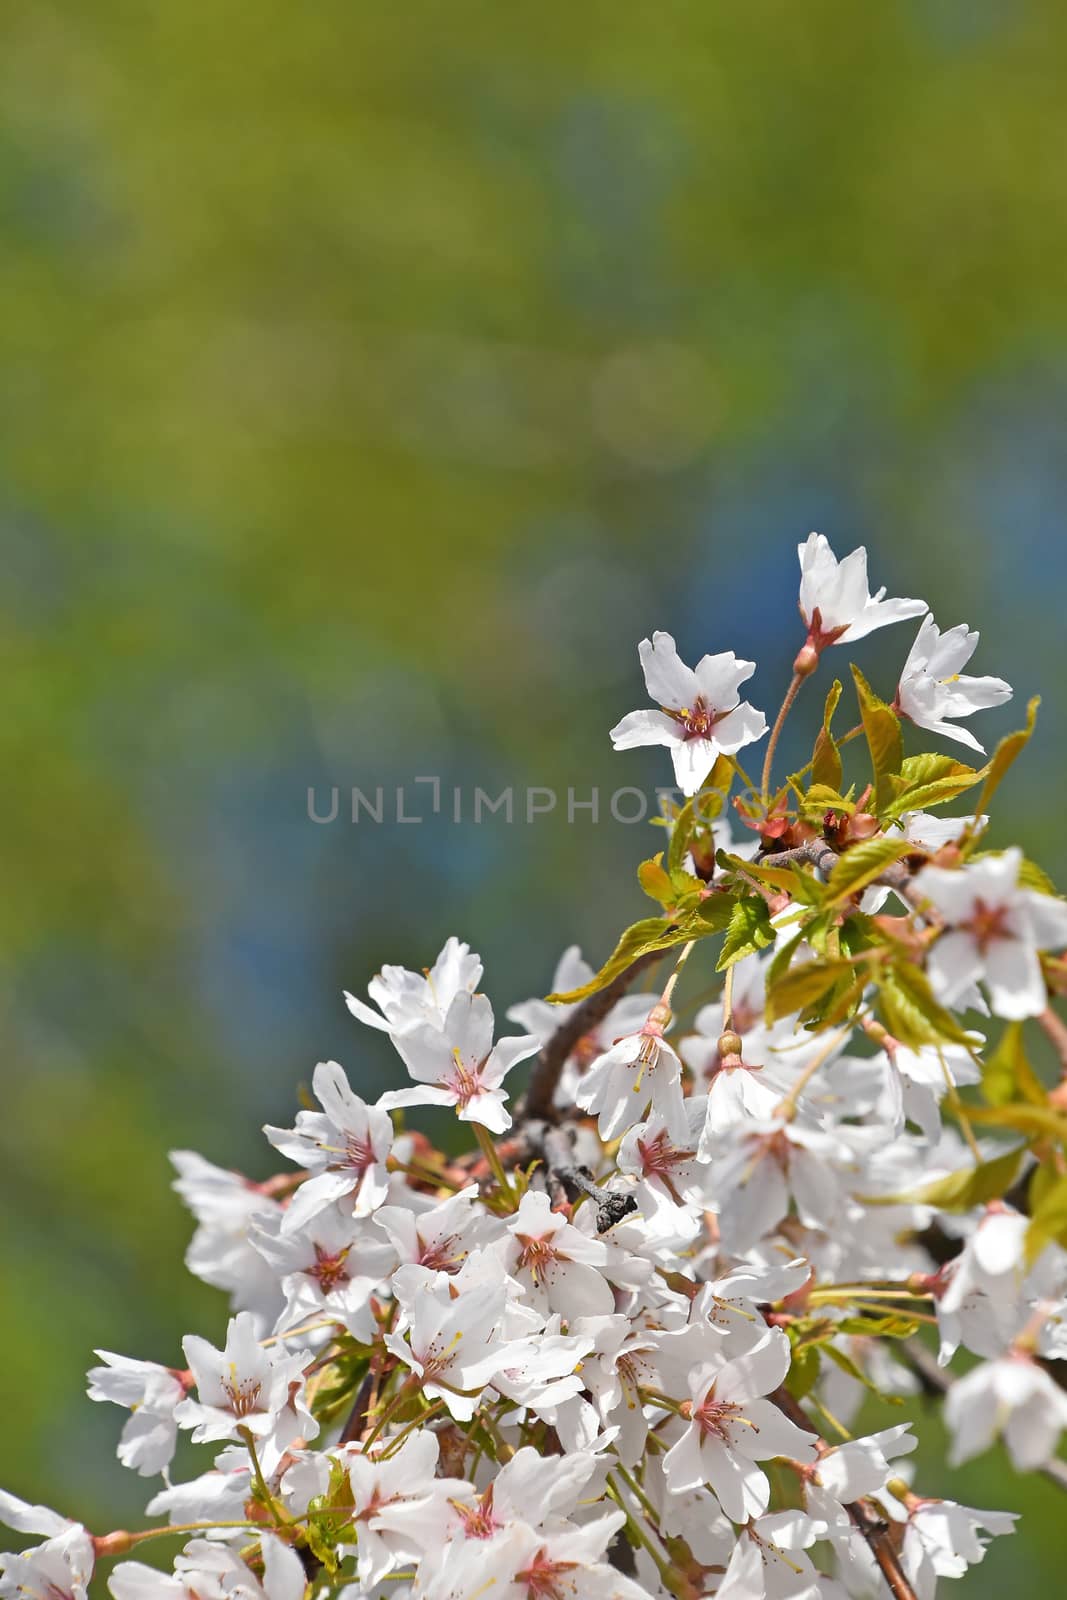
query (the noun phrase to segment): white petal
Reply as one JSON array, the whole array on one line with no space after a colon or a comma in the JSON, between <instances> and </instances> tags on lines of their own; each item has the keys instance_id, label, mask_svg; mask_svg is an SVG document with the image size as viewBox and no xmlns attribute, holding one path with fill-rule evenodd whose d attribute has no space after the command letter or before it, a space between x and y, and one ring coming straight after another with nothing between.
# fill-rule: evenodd
<instances>
[{"instance_id":1,"label":"white petal","mask_svg":"<svg viewBox=\"0 0 1067 1600\"><path fill-rule=\"evenodd\" d=\"M659 710L638 710L628 714L611 730L610 735L614 749L621 750L639 747L661 745L671 746L680 741L681 735L678 723L664 712Z\"/></svg>"},{"instance_id":2,"label":"white petal","mask_svg":"<svg viewBox=\"0 0 1067 1600\"><path fill-rule=\"evenodd\" d=\"M651 640L645 639L639 644L639 654L649 695L660 706L673 710L692 707L700 692L695 672L680 660L673 637L664 631L653 632Z\"/></svg>"},{"instance_id":3,"label":"white petal","mask_svg":"<svg viewBox=\"0 0 1067 1600\"><path fill-rule=\"evenodd\" d=\"M1036 950L1022 939L993 939L985 955L985 975L989 988L992 1007L995 1014L1010 1020L1020 1020L1041 1014L1047 1003L1047 992Z\"/></svg>"}]
</instances>

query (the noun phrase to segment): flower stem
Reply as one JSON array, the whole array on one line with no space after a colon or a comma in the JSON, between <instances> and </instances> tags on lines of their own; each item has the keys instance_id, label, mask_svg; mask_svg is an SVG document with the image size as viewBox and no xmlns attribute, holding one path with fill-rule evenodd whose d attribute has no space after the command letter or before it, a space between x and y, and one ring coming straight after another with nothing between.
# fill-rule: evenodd
<instances>
[{"instance_id":1,"label":"flower stem","mask_svg":"<svg viewBox=\"0 0 1067 1600\"><path fill-rule=\"evenodd\" d=\"M722 1033L732 1032L733 992L734 967L732 963L726 970L722 995L723 1016L722 1021Z\"/></svg>"},{"instance_id":2,"label":"flower stem","mask_svg":"<svg viewBox=\"0 0 1067 1600\"><path fill-rule=\"evenodd\" d=\"M777 1108L777 1115L791 1121L796 1111L799 1096L815 1074L830 1058L841 1043L848 1038L852 1030L850 1025L833 1034L826 1045L802 1071Z\"/></svg>"},{"instance_id":3,"label":"flower stem","mask_svg":"<svg viewBox=\"0 0 1067 1600\"><path fill-rule=\"evenodd\" d=\"M387 1441L387 1445L383 1453L383 1459L388 1459L394 1454L401 1443L415 1430L421 1427L436 1415L445 1409L445 1402L440 1399L431 1404L428 1410L422 1412Z\"/></svg>"},{"instance_id":4,"label":"flower stem","mask_svg":"<svg viewBox=\"0 0 1067 1600\"><path fill-rule=\"evenodd\" d=\"M278 1505L264 1477L255 1444L254 1436L249 1428L241 1426L238 1430L247 1448L250 1459L253 1479L259 1496L278 1528L283 1527L288 1520Z\"/></svg>"},{"instance_id":5,"label":"flower stem","mask_svg":"<svg viewBox=\"0 0 1067 1600\"><path fill-rule=\"evenodd\" d=\"M609 1473L605 1485L607 1492L625 1514L626 1518L625 1528L631 1539L644 1548L654 1563L662 1580L666 1581L672 1574L671 1562L659 1552L649 1535L643 1530Z\"/></svg>"},{"instance_id":6,"label":"flower stem","mask_svg":"<svg viewBox=\"0 0 1067 1600\"><path fill-rule=\"evenodd\" d=\"M200 1521L183 1524L175 1524L133 1532L124 1535L129 1548L154 1539L171 1536L181 1536L191 1533L220 1529L240 1529L261 1531L261 1524L244 1519L232 1521ZM100 1542L113 1537L113 1535L103 1535Z\"/></svg>"},{"instance_id":7,"label":"flower stem","mask_svg":"<svg viewBox=\"0 0 1067 1600\"><path fill-rule=\"evenodd\" d=\"M384 1405L367 1438L362 1444L362 1449L365 1454L377 1438L386 1424L417 1385L417 1380L413 1375L405 1380Z\"/></svg>"},{"instance_id":8,"label":"flower stem","mask_svg":"<svg viewBox=\"0 0 1067 1600\"><path fill-rule=\"evenodd\" d=\"M474 1128L479 1145L496 1182L501 1192L512 1210L516 1209L515 1196L499 1157L498 1153L488 1130L480 1123L474 1121Z\"/></svg>"},{"instance_id":9,"label":"flower stem","mask_svg":"<svg viewBox=\"0 0 1067 1600\"><path fill-rule=\"evenodd\" d=\"M768 802L773 761L778 742L788 714L795 700L804 679L800 673L794 672L771 732L764 760L761 784L762 799L765 806Z\"/></svg>"},{"instance_id":10,"label":"flower stem","mask_svg":"<svg viewBox=\"0 0 1067 1600\"><path fill-rule=\"evenodd\" d=\"M665 1007L670 1008L672 995L682 969L695 946L696 940L687 943L683 948L673 970L668 979L661 996L661 1004Z\"/></svg>"}]
</instances>

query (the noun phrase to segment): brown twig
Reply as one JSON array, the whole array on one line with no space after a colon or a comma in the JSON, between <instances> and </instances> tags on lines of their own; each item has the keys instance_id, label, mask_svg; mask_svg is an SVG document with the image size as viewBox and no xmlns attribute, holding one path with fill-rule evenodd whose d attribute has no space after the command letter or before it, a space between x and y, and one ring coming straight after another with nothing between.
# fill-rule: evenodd
<instances>
[{"instance_id":1,"label":"brown twig","mask_svg":"<svg viewBox=\"0 0 1067 1600\"><path fill-rule=\"evenodd\" d=\"M757 856L754 864L775 867L787 866L792 863L807 863L828 875L841 857L837 851L823 839L813 838L787 850ZM903 861L890 862L872 883L894 889L911 903L916 903L912 886L913 870Z\"/></svg>"},{"instance_id":2,"label":"brown twig","mask_svg":"<svg viewBox=\"0 0 1067 1600\"><path fill-rule=\"evenodd\" d=\"M350 1412L338 1441L340 1445L353 1442L361 1436L367 1417L374 1388L376 1374L373 1368L366 1374L357 1392Z\"/></svg>"},{"instance_id":3,"label":"brown twig","mask_svg":"<svg viewBox=\"0 0 1067 1600\"><path fill-rule=\"evenodd\" d=\"M582 1038L600 1023L616 1003L627 991L640 973L663 957L660 950L639 957L605 987L579 1003L546 1043L534 1063L526 1095L518 1110L518 1116L555 1120L554 1095L566 1060Z\"/></svg>"}]
</instances>

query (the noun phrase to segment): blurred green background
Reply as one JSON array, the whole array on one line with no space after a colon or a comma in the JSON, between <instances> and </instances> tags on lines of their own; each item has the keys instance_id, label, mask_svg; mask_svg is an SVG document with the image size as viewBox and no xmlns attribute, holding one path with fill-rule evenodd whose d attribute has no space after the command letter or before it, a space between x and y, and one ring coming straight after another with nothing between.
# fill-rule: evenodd
<instances>
[{"instance_id":1,"label":"blurred green background","mask_svg":"<svg viewBox=\"0 0 1067 1600\"><path fill-rule=\"evenodd\" d=\"M143 1486L113 1462L120 1413L83 1399L94 1344L173 1361L185 1330L221 1333L225 1306L180 1268L190 1224L170 1190L166 1150L180 1144L263 1176L273 1168L258 1125L289 1120L296 1084L331 1054L372 1094L390 1069L389 1048L349 1019L340 998L388 959L421 966L453 930L482 950L497 1009L547 987L559 949L575 938L597 959L640 906L631 868L652 842L645 829L548 817L534 824L313 825L307 786L393 785L420 774L497 789L667 782L663 753L611 754L606 729L643 699L634 644L651 627L671 628L687 655L731 647L760 661L751 698L772 711L797 643L795 541L818 527L842 553L866 541L875 583L930 599L943 626L966 620L984 634L975 670L1009 677L1016 703L982 719L981 737L1018 725L1026 695L1046 690L1039 740L1002 794L1020 840L1055 873L1066 865L1061 817L1040 779L1062 769L1067 377L1067 10L1054 0L926 0L546 5L198 0L7 0L0 66L0 666L4 678L0 1168L0 1483L107 1528L135 1518ZM1032 1515L956 1592L1055 1593L1062 1508L1045 1484L1022 1485L999 1452L926 1486ZM862 665L886 692L913 634L905 625L861 646Z\"/></svg>"}]
</instances>

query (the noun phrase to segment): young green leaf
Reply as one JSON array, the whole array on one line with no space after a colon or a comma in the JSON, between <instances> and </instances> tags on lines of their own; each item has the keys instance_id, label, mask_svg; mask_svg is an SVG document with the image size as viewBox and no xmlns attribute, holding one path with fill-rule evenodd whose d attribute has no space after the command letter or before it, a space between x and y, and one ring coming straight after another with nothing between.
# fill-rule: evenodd
<instances>
[{"instance_id":1,"label":"young green leaf","mask_svg":"<svg viewBox=\"0 0 1067 1600\"><path fill-rule=\"evenodd\" d=\"M689 799L673 819L667 853L667 866L669 873L682 869L685 860L694 826L693 807L693 799Z\"/></svg>"},{"instance_id":2,"label":"young green leaf","mask_svg":"<svg viewBox=\"0 0 1067 1600\"><path fill-rule=\"evenodd\" d=\"M896 1405L904 1404L902 1397L883 1392L856 1363L852 1358L839 1348L830 1342L821 1347L829 1358L870 1392L876 1395L885 1402Z\"/></svg>"},{"instance_id":3,"label":"young green leaf","mask_svg":"<svg viewBox=\"0 0 1067 1600\"><path fill-rule=\"evenodd\" d=\"M1010 1189L1018 1174L1025 1151L1022 1146L1002 1155L911 1189L890 1195L875 1196L869 1195L862 1196L863 1203L871 1205L924 1205L951 1212L963 1212L1002 1197Z\"/></svg>"},{"instance_id":4,"label":"young green leaf","mask_svg":"<svg viewBox=\"0 0 1067 1600\"><path fill-rule=\"evenodd\" d=\"M774 944L775 933L765 901L757 893L740 899L735 903L716 970L721 971L743 957Z\"/></svg>"},{"instance_id":5,"label":"young green leaf","mask_svg":"<svg viewBox=\"0 0 1067 1600\"><path fill-rule=\"evenodd\" d=\"M785 1382L785 1387L794 1400L802 1400L813 1388L820 1374L820 1359L817 1346L809 1345L793 1351L789 1370Z\"/></svg>"},{"instance_id":6,"label":"young green leaf","mask_svg":"<svg viewBox=\"0 0 1067 1600\"><path fill-rule=\"evenodd\" d=\"M1025 727L1008 735L1000 741L986 769L985 781L976 806L976 814L982 814L986 812L994 794L1006 773L1030 740L1035 726L1040 697L1035 695L1028 703Z\"/></svg>"},{"instance_id":7,"label":"young green leaf","mask_svg":"<svg viewBox=\"0 0 1067 1600\"><path fill-rule=\"evenodd\" d=\"M864 732L870 754L875 784L874 809L880 816L892 802L894 795L892 780L900 771L903 761L903 746L899 719L892 708L875 695L858 667L853 664L851 668L855 682Z\"/></svg>"},{"instance_id":8,"label":"young green leaf","mask_svg":"<svg viewBox=\"0 0 1067 1600\"><path fill-rule=\"evenodd\" d=\"M827 995L843 977L852 977L854 969L851 962L841 960L807 962L789 970L768 988L766 1000L766 1018L768 1023L797 1012L803 1012Z\"/></svg>"},{"instance_id":9,"label":"young green leaf","mask_svg":"<svg viewBox=\"0 0 1067 1600\"><path fill-rule=\"evenodd\" d=\"M1067 1245L1067 1177L1050 1176L1047 1168L1038 1166L1035 1171L1029 1190L1029 1201L1031 1220L1026 1236L1025 1247L1027 1263L1032 1264L1047 1245L1053 1242Z\"/></svg>"},{"instance_id":10,"label":"young green leaf","mask_svg":"<svg viewBox=\"0 0 1067 1600\"><path fill-rule=\"evenodd\" d=\"M985 1098L991 1106L1007 1105L1020 1096L1031 1104L1044 1105L1049 1097L1030 1063L1025 1050L1023 1024L1016 1021L1007 1024L994 1050L986 1056L982 1069L982 1088Z\"/></svg>"},{"instance_id":11,"label":"young green leaf","mask_svg":"<svg viewBox=\"0 0 1067 1600\"><path fill-rule=\"evenodd\" d=\"M824 709L823 723L816 740L812 763L812 783L836 792L840 788L843 771L839 748L831 733L831 722L842 692L841 682L835 680L827 696Z\"/></svg>"},{"instance_id":12,"label":"young green leaf","mask_svg":"<svg viewBox=\"0 0 1067 1600\"><path fill-rule=\"evenodd\" d=\"M853 845L840 857L831 871L827 886L828 892L827 905L839 905L879 878L889 866L911 852L913 847L907 840L880 836Z\"/></svg>"},{"instance_id":13,"label":"young green leaf","mask_svg":"<svg viewBox=\"0 0 1067 1600\"><path fill-rule=\"evenodd\" d=\"M953 799L981 781L986 769L977 770L947 755L928 753L904 759L898 776L893 780L893 797L886 809L886 817L897 818L907 811L925 810Z\"/></svg>"},{"instance_id":14,"label":"young green leaf","mask_svg":"<svg viewBox=\"0 0 1067 1600\"><path fill-rule=\"evenodd\" d=\"M936 1000L925 973L904 960L884 970L879 977L879 1001L884 1022L890 1034L909 1048L920 1049L923 1045L953 1043L972 1049L975 1042L951 1012Z\"/></svg>"},{"instance_id":15,"label":"young green leaf","mask_svg":"<svg viewBox=\"0 0 1067 1600\"><path fill-rule=\"evenodd\" d=\"M573 1003L601 990L637 959L722 931L729 923L735 902L731 896L715 894L674 919L660 918L643 919L626 930L620 938L612 954L592 980L576 990L547 995L548 1002L559 1004Z\"/></svg>"},{"instance_id":16,"label":"young green leaf","mask_svg":"<svg viewBox=\"0 0 1067 1600\"><path fill-rule=\"evenodd\" d=\"M659 852L655 857L642 862L637 869L638 880L645 893L666 908L673 907L678 897L670 876L663 866L663 853Z\"/></svg>"}]
</instances>

